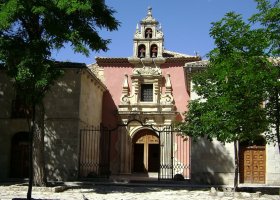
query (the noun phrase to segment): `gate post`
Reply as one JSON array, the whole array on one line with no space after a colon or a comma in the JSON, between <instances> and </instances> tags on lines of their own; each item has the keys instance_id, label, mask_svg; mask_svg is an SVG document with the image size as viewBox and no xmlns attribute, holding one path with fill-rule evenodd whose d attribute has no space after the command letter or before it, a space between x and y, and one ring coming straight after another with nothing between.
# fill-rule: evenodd
<instances>
[{"instance_id":1,"label":"gate post","mask_svg":"<svg viewBox=\"0 0 280 200\"><path fill-rule=\"evenodd\" d=\"M111 175L110 164L110 158L111 144L111 132L109 129L108 134L108 138L109 136L108 141L108 162L107 160L108 163L107 176L108 180L110 176Z\"/></svg>"},{"instance_id":2,"label":"gate post","mask_svg":"<svg viewBox=\"0 0 280 200\"><path fill-rule=\"evenodd\" d=\"M174 143L173 138L173 126L170 126L170 132L169 132L171 135L171 178L173 181L174 177L174 165L173 167L174 163L174 156L173 147Z\"/></svg>"}]
</instances>

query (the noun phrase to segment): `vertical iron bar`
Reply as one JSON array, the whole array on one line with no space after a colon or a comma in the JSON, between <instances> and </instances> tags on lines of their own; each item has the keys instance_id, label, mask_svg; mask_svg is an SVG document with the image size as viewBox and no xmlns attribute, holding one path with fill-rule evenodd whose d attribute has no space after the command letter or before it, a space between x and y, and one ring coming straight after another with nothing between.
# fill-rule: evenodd
<instances>
[{"instance_id":1,"label":"vertical iron bar","mask_svg":"<svg viewBox=\"0 0 280 200\"><path fill-rule=\"evenodd\" d=\"M81 141L82 135L82 128L80 131L80 136L79 147L79 151L78 166L78 179L81 177L80 172L81 168L80 164L81 166L81 153L82 149L81 151L82 145Z\"/></svg>"},{"instance_id":2,"label":"vertical iron bar","mask_svg":"<svg viewBox=\"0 0 280 200\"><path fill-rule=\"evenodd\" d=\"M172 124L170 127L171 141L171 172L172 180L174 178L173 169L174 171L173 166L174 168L173 163L173 159L174 157L173 152L174 154L173 149L173 133Z\"/></svg>"},{"instance_id":3,"label":"vertical iron bar","mask_svg":"<svg viewBox=\"0 0 280 200\"><path fill-rule=\"evenodd\" d=\"M107 166L108 166L107 174L107 178L109 178L110 174L110 155L111 141L111 132L109 129L108 133L109 139L108 144L109 142L108 147L108 162Z\"/></svg>"},{"instance_id":4,"label":"vertical iron bar","mask_svg":"<svg viewBox=\"0 0 280 200\"><path fill-rule=\"evenodd\" d=\"M95 142L92 141L95 141L96 137L96 127L92 127L90 133L91 138L90 136L91 155L90 158L91 162L90 163L91 167L91 171L95 171L95 173L98 173L95 168L95 163L94 165L96 156L95 153Z\"/></svg>"},{"instance_id":5,"label":"vertical iron bar","mask_svg":"<svg viewBox=\"0 0 280 200\"><path fill-rule=\"evenodd\" d=\"M159 131L159 146L158 144L159 148L158 146L159 150L159 157L160 157L159 161L158 172L158 182L160 180L161 162L162 157L161 156L161 131Z\"/></svg>"}]
</instances>

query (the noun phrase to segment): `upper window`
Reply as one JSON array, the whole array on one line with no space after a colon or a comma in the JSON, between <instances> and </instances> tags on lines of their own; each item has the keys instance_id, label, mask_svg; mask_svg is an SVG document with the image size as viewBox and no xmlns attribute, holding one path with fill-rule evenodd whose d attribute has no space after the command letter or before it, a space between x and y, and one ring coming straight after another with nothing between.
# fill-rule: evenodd
<instances>
[{"instance_id":1,"label":"upper window","mask_svg":"<svg viewBox=\"0 0 280 200\"><path fill-rule=\"evenodd\" d=\"M141 84L141 99L139 99L143 102L152 102L153 100L153 84Z\"/></svg>"},{"instance_id":2,"label":"upper window","mask_svg":"<svg viewBox=\"0 0 280 200\"><path fill-rule=\"evenodd\" d=\"M152 29L151 28L147 28L145 31L145 38L152 38Z\"/></svg>"}]
</instances>

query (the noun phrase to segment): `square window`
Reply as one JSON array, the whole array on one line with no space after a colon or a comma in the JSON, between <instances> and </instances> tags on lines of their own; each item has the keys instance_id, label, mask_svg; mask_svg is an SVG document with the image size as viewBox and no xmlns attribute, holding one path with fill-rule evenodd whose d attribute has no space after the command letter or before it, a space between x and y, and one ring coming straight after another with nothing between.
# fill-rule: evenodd
<instances>
[{"instance_id":1,"label":"square window","mask_svg":"<svg viewBox=\"0 0 280 200\"><path fill-rule=\"evenodd\" d=\"M153 84L141 84L141 99L139 99L143 102L152 102L153 100Z\"/></svg>"}]
</instances>

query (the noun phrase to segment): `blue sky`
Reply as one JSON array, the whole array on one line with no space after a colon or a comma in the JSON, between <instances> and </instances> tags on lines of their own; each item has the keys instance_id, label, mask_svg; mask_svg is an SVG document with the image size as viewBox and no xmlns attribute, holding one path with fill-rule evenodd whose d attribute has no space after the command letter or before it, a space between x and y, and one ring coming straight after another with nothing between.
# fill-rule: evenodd
<instances>
[{"instance_id":1,"label":"blue sky","mask_svg":"<svg viewBox=\"0 0 280 200\"><path fill-rule=\"evenodd\" d=\"M63 49L53 52L52 56L54 59L62 61L81 62L88 64L95 62L94 57L127 57L132 56L133 46L133 36L136 29L136 24L146 16L148 7L151 6L152 8L153 17L161 23L163 30L165 40L164 45L167 50L193 55L197 51L202 57L215 47L214 46L213 40L209 35L209 31L211 27L211 23L220 20L228 11L234 11L243 15L244 19L248 19L253 14L257 12L255 0L136 0L105 0L106 4L117 12L114 15L121 25L117 31L112 32L100 31L101 36L106 39L112 39L111 43L107 52L92 52L89 57L87 57L81 54L76 54L72 51L70 46L66 45Z\"/></svg>"}]
</instances>

